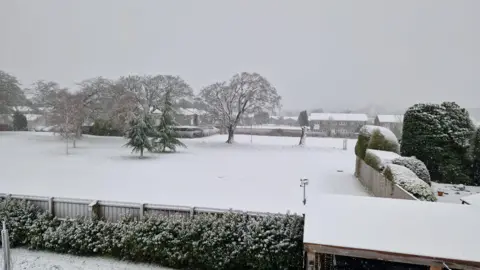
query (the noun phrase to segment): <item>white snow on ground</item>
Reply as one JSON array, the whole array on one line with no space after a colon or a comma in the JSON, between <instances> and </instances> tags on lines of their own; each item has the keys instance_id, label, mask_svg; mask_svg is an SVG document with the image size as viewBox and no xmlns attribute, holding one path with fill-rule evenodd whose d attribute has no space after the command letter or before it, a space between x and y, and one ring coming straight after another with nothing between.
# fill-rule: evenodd
<instances>
[{"instance_id":1,"label":"white snow on ground","mask_svg":"<svg viewBox=\"0 0 480 270\"><path fill-rule=\"evenodd\" d=\"M32 270L166 270L170 269L157 266L144 264L132 263L105 258L93 257L83 257L46 252L36 251L32 251L25 249L12 249L11 254L12 268L15 270L19 269ZM3 262L3 253L0 257L0 261Z\"/></svg>"},{"instance_id":2,"label":"white snow on ground","mask_svg":"<svg viewBox=\"0 0 480 270\"><path fill-rule=\"evenodd\" d=\"M226 135L219 135L203 138L182 140L189 147L173 154L147 154L148 158L141 160L128 148L122 147L126 142L123 138L86 136L77 143L78 149L70 149L70 156L65 156L65 143L50 133L20 132L0 132L1 193L62 197L165 204L205 207L228 208L253 211L303 213L303 195L299 180L304 177L310 180L307 190L307 200L323 193L346 194L368 196L367 192L354 176L355 158L353 151L355 140L348 140L348 151L342 150L343 139L327 138L307 138L307 145L303 147L297 146L299 138L283 137L253 136L253 144L249 135L235 135L236 144L231 145L225 144Z\"/></svg>"},{"instance_id":3,"label":"white snow on ground","mask_svg":"<svg viewBox=\"0 0 480 270\"><path fill-rule=\"evenodd\" d=\"M480 186L465 186L461 185L441 184L432 182L432 188L436 194L438 190L445 192L442 197L437 195L438 202L455 203L461 204L462 203L460 199L463 197L475 194L480 193Z\"/></svg>"},{"instance_id":4,"label":"white snow on ground","mask_svg":"<svg viewBox=\"0 0 480 270\"><path fill-rule=\"evenodd\" d=\"M383 198L332 195L319 196L307 203L306 210L304 242L307 243L370 250L389 252L446 259L480 262L480 254L479 250L480 236L478 232L480 225L480 215L477 207L464 205Z\"/></svg>"}]
</instances>

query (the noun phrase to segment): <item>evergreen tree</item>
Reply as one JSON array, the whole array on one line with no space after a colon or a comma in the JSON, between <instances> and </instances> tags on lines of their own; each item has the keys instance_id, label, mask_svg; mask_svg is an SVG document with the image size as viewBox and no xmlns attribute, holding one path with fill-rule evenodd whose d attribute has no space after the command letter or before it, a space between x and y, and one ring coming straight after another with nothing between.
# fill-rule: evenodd
<instances>
[{"instance_id":1,"label":"evergreen tree","mask_svg":"<svg viewBox=\"0 0 480 270\"><path fill-rule=\"evenodd\" d=\"M426 164L432 179L443 183L466 184L471 183L473 173L472 168L472 157L469 150L471 139L475 129L467 111L456 104L452 102L444 102L441 104L417 104L409 108L405 114L403 128L401 150L401 156L414 156Z\"/></svg>"},{"instance_id":2,"label":"evergreen tree","mask_svg":"<svg viewBox=\"0 0 480 270\"><path fill-rule=\"evenodd\" d=\"M154 129L150 119L148 116L140 117L130 120L129 127L126 133L126 136L129 140L125 146L132 147L132 152L140 152L140 157L143 157L144 148L148 150L148 151L152 151L153 149L152 143L149 138L149 135L153 135Z\"/></svg>"},{"instance_id":3,"label":"evergreen tree","mask_svg":"<svg viewBox=\"0 0 480 270\"><path fill-rule=\"evenodd\" d=\"M308 115L306 110L299 113L298 120L297 120L302 130L299 145L304 145L306 140L306 132L307 128L309 125Z\"/></svg>"},{"instance_id":4,"label":"evergreen tree","mask_svg":"<svg viewBox=\"0 0 480 270\"><path fill-rule=\"evenodd\" d=\"M480 187L480 128L478 128L476 132L474 141L473 150L473 181L475 185L479 185Z\"/></svg>"},{"instance_id":5,"label":"evergreen tree","mask_svg":"<svg viewBox=\"0 0 480 270\"><path fill-rule=\"evenodd\" d=\"M171 91L167 90L165 94L163 107L161 111L160 123L156 130L155 135L153 142L156 152L166 152L168 148L168 150L175 152L177 146L186 147L177 137L179 137L174 128L177 124L174 118L174 113L171 97Z\"/></svg>"},{"instance_id":6,"label":"evergreen tree","mask_svg":"<svg viewBox=\"0 0 480 270\"><path fill-rule=\"evenodd\" d=\"M13 126L15 131L22 131L27 130L28 123L26 117L21 113L17 111L16 110L13 116Z\"/></svg>"}]
</instances>

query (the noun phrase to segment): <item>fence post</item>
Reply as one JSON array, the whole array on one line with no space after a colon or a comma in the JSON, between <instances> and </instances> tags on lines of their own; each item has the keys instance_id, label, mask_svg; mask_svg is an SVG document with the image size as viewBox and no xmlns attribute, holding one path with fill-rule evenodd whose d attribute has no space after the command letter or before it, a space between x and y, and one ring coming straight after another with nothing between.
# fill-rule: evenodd
<instances>
[{"instance_id":1,"label":"fence post","mask_svg":"<svg viewBox=\"0 0 480 270\"><path fill-rule=\"evenodd\" d=\"M143 220L144 216L145 204L143 203L141 203L139 209L139 216L140 220Z\"/></svg>"},{"instance_id":2,"label":"fence post","mask_svg":"<svg viewBox=\"0 0 480 270\"><path fill-rule=\"evenodd\" d=\"M347 139L343 139L343 150L347 150L347 146L348 142Z\"/></svg>"},{"instance_id":3,"label":"fence post","mask_svg":"<svg viewBox=\"0 0 480 270\"><path fill-rule=\"evenodd\" d=\"M3 228L1 232L2 245L3 253L3 269L6 270L11 270L11 265L10 248L8 230L6 229L6 225L4 220L3 222Z\"/></svg>"},{"instance_id":4,"label":"fence post","mask_svg":"<svg viewBox=\"0 0 480 270\"><path fill-rule=\"evenodd\" d=\"M96 200L90 203L88 207L89 209L90 216L93 218L100 218L100 215L98 201Z\"/></svg>"},{"instance_id":5,"label":"fence post","mask_svg":"<svg viewBox=\"0 0 480 270\"><path fill-rule=\"evenodd\" d=\"M48 200L48 210L53 217L54 215L54 203L53 199L54 199L53 197L49 197Z\"/></svg>"},{"instance_id":6,"label":"fence post","mask_svg":"<svg viewBox=\"0 0 480 270\"><path fill-rule=\"evenodd\" d=\"M195 213L195 207L191 207L190 212L190 218L193 218Z\"/></svg>"}]
</instances>

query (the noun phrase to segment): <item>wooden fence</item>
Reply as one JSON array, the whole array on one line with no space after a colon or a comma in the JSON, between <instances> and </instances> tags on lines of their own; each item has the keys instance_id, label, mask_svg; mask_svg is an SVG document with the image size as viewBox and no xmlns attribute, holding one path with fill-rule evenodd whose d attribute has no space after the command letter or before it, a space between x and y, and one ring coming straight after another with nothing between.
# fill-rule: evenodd
<instances>
[{"instance_id":1,"label":"wooden fence","mask_svg":"<svg viewBox=\"0 0 480 270\"><path fill-rule=\"evenodd\" d=\"M357 157L356 164L356 175L359 180L374 196L379 197L400 199L415 200L419 200L407 191L398 185L387 179L382 174L371 167L364 162L364 161Z\"/></svg>"},{"instance_id":2,"label":"wooden fence","mask_svg":"<svg viewBox=\"0 0 480 270\"><path fill-rule=\"evenodd\" d=\"M211 214L220 214L229 212L242 213L253 216L282 215L273 213L242 211L238 210L213 208L195 207L166 205L119 202L107 201L78 199L51 197L32 196L24 195L0 194L0 199L5 199L9 198L13 199L24 200L33 204L46 211L48 211L58 218L67 218L90 217L96 216L114 222L118 221L123 217L127 215L135 219L142 219L144 216L155 215L169 216L174 215L180 215L188 217L192 217L195 215L208 213Z\"/></svg>"}]
</instances>

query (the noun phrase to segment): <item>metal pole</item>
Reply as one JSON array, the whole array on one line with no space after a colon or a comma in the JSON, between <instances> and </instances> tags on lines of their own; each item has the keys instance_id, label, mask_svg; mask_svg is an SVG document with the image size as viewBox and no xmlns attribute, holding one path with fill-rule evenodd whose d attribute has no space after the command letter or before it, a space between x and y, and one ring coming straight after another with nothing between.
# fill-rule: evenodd
<instances>
[{"instance_id":1,"label":"metal pole","mask_svg":"<svg viewBox=\"0 0 480 270\"><path fill-rule=\"evenodd\" d=\"M307 179L300 179L301 185L300 183L300 187L303 187L303 201L302 201L305 206L306 204L306 185L308 185L309 180Z\"/></svg>"},{"instance_id":2,"label":"metal pole","mask_svg":"<svg viewBox=\"0 0 480 270\"><path fill-rule=\"evenodd\" d=\"M6 225L4 220L3 222L3 228L1 232L2 243L3 255L3 269L6 270L11 270L10 253L10 249L8 232L6 229Z\"/></svg>"},{"instance_id":3,"label":"metal pole","mask_svg":"<svg viewBox=\"0 0 480 270\"><path fill-rule=\"evenodd\" d=\"M253 143L253 118L251 121L251 143Z\"/></svg>"}]
</instances>

